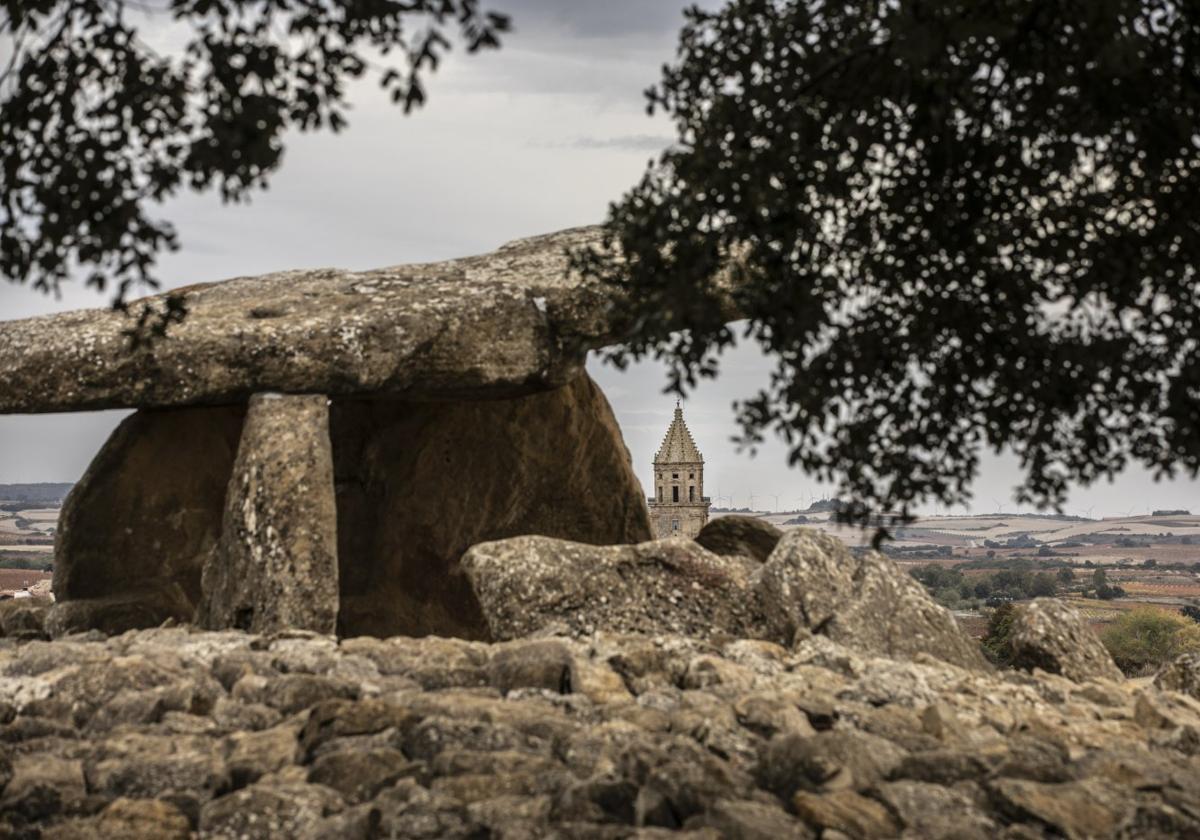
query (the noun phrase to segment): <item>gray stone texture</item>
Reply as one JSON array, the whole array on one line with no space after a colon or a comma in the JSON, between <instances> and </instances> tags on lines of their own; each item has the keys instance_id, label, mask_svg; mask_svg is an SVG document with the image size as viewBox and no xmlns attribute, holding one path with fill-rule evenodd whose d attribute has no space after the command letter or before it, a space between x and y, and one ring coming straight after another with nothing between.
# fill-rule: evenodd
<instances>
[{"instance_id":1,"label":"gray stone texture","mask_svg":"<svg viewBox=\"0 0 1200 840\"><path fill-rule=\"evenodd\" d=\"M1200 653L1189 653L1181 655L1161 669L1154 679L1154 685L1162 689L1180 692L1200 701Z\"/></svg>"},{"instance_id":2,"label":"gray stone texture","mask_svg":"<svg viewBox=\"0 0 1200 840\"><path fill-rule=\"evenodd\" d=\"M930 838L1178 838L1200 836L1200 782L1196 751L1200 704L1186 695L1153 689L1143 681L1073 683L1053 674L980 673L936 661L897 661L822 642L826 661L814 656L812 640L792 649L765 641L612 634L491 644L433 637L343 640L297 632L278 637L157 627L106 639L0 640L0 837L85 838L459 838ZM930 709L956 726L930 729Z\"/></svg>"},{"instance_id":3,"label":"gray stone texture","mask_svg":"<svg viewBox=\"0 0 1200 840\"><path fill-rule=\"evenodd\" d=\"M686 539L659 540L631 546L594 546L534 536L477 544L463 557L462 565L479 601L492 639L510 639L551 631L583 637L598 630L616 632L681 633L702 638L757 635L761 628L751 586L750 569L740 559L721 557Z\"/></svg>"},{"instance_id":4,"label":"gray stone texture","mask_svg":"<svg viewBox=\"0 0 1200 840\"><path fill-rule=\"evenodd\" d=\"M251 398L225 500L221 538L203 566L202 594L198 622L209 629L233 628L265 633L298 628L321 633L335 633L338 610L337 516L327 397L316 395L261 394Z\"/></svg>"},{"instance_id":5,"label":"gray stone texture","mask_svg":"<svg viewBox=\"0 0 1200 840\"><path fill-rule=\"evenodd\" d=\"M580 373L587 350L613 342L613 290L589 284L567 270L567 249L597 240L596 228L579 228L512 242L489 254L437 263L399 266L363 272L328 269L293 271L192 286L173 292L184 295L189 314L182 324L171 327L168 337L131 350L126 335L128 317L104 308L6 322L0 326L0 413L26 413L114 408L244 403L253 394L265 392L347 394L392 393L419 399L509 396L560 387Z\"/></svg>"},{"instance_id":6,"label":"gray stone texture","mask_svg":"<svg viewBox=\"0 0 1200 840\"><path fill-rule=\"evenodd\" d=\"M508 639L551 631L579 637L595 632L683 633L700 638L747 637L789 644L816 636L871 654L909 659L926 655L975 670L990 670L975 641L960 629L951 614L931 600L924 588L890 560L874 552L856 556L841 541L817 531L800 529L786 533L765 563L737 553L722 557L689 540L660 540L633 546L594 546L536 537L523 537L476 545L461 561L494 639Z\"/></svg>"},{"instance_id":7,"label":"gray stone texture","mask_svg":"<svg viewBox=\"0 0 1200 840\"><path fill-rule=\"evenodd\" d=\"M987 669L987 664L977 644L959 628L952 614L932 600L921 585L888 558L877 552L853 553L841 540L813 529L799 528L786 532L762 568L759 591L769 637L785 639L816 633L853 649L899 658L911 658L923 653L967 668Z\"/></svg>"},{"instance_id":8,"label":"gray stone texture","mask_svg":"<svg viewBox=\"0 0 1200 840\"><path fill-rule=\"evenodd\" d=\"M1056 598L1040 598L1018 606L1012 621L1009 638L1012 651L1011 663L1015 667L1029 670L1036 668L1077 681L1098 678L1121 680L1123 676L1106 649L1081 615L1071 606Z\"/></svg>"}]
</instances>

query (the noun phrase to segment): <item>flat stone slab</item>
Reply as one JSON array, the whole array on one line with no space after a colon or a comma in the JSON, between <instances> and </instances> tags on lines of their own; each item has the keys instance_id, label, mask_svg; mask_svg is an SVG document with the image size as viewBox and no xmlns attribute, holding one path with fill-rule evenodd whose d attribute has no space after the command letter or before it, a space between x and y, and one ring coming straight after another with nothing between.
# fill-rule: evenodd
<instances>
[{"instance_id":1,"label":"flat stone slab","mask_svg":"<svg viewBox=\"0 0 1200 840\"><path fill-rule=\"evenodd\" d=\"M240 403L260 392L343 394L395 393L415 400L517 396L562 386L580 372L587 350L613 343L613 291L568 272L568 250L600 239L598 227L573 229L516 241L488 254L436 263L405 265L362 272L328 269L290 271L183 288L189 315L165 337L133 351L124 333L131 319L103 308L0 323L0 414Z\"/></svg>"}]
</instances>

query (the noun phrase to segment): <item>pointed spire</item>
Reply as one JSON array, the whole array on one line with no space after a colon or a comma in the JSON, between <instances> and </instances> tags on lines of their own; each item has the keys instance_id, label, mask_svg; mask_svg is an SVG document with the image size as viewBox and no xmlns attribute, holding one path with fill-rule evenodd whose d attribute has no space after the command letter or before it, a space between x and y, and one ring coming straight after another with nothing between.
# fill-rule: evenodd
<instances>
[{"instance_id":1,"label":"pointed spire","mask_svg":"<svg viewBox=\"0 0 1200 840\"><path fill-rule=\"evenodd\" d=\"M694 442L684 420L680 401L677 397L673 420L655 457L654 463L703 463L703 459Z\"/></svg>"}]
</instances>

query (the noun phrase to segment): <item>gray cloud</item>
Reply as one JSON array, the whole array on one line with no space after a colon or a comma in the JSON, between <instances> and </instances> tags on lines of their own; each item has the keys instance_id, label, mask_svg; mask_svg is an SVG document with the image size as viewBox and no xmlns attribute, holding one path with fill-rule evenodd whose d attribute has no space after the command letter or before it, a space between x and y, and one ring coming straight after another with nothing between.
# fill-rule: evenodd
<instances>
[{"instance_id":1,"label":"gray cloud","mask_svg":"<svg viewBox=\"0 0 1200 840\"><path fill-rule=\"evenodd\" d=\"M683 10L689 3L671 0L492 0L491 8L512 15L516 37L526 32L543 36L547 33L560 33L563 39L573 41L602 38L648 38L677 32L684 23ZM587 46L576 43L577 48Z\"/></svg>"},{"instance_id":2,"label":"gray cloud","mask_svg":"<svg viewBox=\"0 0 1200 840\"><path fill-rule=\"evenodd\" d=\"M578 137L568 140L560 140L538 141L531 144L535 148L593 150L611 150L652 152L660 152L676 141L673 137L663 135L636 134L611 137Z\"/></svg>"}]
</instances>

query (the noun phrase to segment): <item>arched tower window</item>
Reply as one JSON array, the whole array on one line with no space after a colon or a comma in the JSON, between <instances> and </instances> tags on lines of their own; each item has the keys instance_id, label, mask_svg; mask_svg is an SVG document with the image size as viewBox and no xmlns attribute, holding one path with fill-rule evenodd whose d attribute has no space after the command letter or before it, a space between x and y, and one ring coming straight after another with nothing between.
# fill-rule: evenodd
<instances>
[{"instance_id":1,"label":"arched tower window","mask_svg":"<svg viewBox=\"0 0 1200 840\"><path fill-rule=\"evenodd\" d=\"M672 486L672 493L673 497L672 501L675 503L679 503L679 489L678 485Z\"/></svg>"},{"instance_id":2,"label":"arched tower window","mask_svg":"<svg viewBox=\"0 0 1200 840\"><path fill-rule=\"evenodd\" d=\"M695 487L690 485L688 489L689 491L689 502L695 502Z\"/></svg>"}]
</instances>

